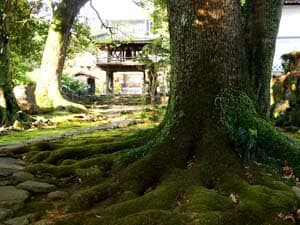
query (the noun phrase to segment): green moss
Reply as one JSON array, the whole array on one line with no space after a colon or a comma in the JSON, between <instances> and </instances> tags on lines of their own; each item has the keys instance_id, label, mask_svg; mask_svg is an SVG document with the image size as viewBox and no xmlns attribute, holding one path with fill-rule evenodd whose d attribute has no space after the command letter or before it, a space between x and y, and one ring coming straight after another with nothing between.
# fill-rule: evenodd
<instances>
[{"instance_id":1,"label":"green moss","mask_svg":"<svg viewBox=\"0 0 300 225\"><path fill-rule=\"evenodd\" d=\"M65 159L67 160L63 160L60 165L71 165L76 163L77 161L78 160L69 159Z\"/></svg>"},{"instance_id":2,"label":"green moss","mask_svg":"<svg viewBox=\"0 0 300 225\"><path fill-rule=\"evenodd\" d=\"M31 165L27 167L27 170L35 174L51 174L52 176L61 177L65 177L73 175L78 175L76 171L76 170L81 169L87 168L93 170L93 167L98 170L98 169L103 172L104 172L108 171L111 167L113 162L113 156L99 156L101 157L88 158L83 160L77 161L78 162L72 164L54 165L49 164L45 163L38 163Z\"/></svg>"},{"instance_id":3,"label":"green moss","mask_svg":"<svg viewBox=\"0 0 300 225\"><path fill-rule=\"evenodd\" d=\"M85 185L88 184L90 185L100 183L102 180L103 182L103 173L97 166L93 166L93 167L81 169L76 169L75 171L75 175L79 178L81 183Z\"/></svg>"},{"instance_id":4,"label":"green moss","mask_svg":"<svg viewBox=\"0 0 300 225\"><path fill-rule=\"evenodd\" d=\"M288 160L291 165L296 165L300 160L300 150L295 147L287 138L282 135L266 120L257 114L255 106L250 98L244 93L238 92L234 92L226 90L223 95L216 99L216 103L220 102L219 105L222 111L222 120L227 129L228 133L236 148L235 149L240 156L245 156L252 155L251 160L258 160L262 161L268 159L266 158L271 157L283 160ZM247 131L251 130L255 131L255 136L252 136L253 139L245 139L237 133L238 130L242 130ZM239 143L243 143L246 148L241 146ZM249 161L246 157L242 159ZM251 140L252 144L247 141ZM252 146L250 148L246 146Z\"/></svg>"},{"instance_id":5,"label":"green moss","mask_svg":"<svg viewBox=\"0 0 300 225\"><path fill-rule=\"evenodd\" d=\"M40 152L31 152L27 154L28 157L30 161L34 163L43 161L48 158L51 152L52 151L44 151Z\"/></svg>"},{"instance_id":6,"label":"green moss","mask_svg":"<svg viewBox=\"0 0 300 225\"><path fill-rule=\"evenodd\" d=\"M108 224L115 225L182 225L184 224L180 216L175 213L169 212L171 211L161 210L148 210L135 214L130 215L120 219L114 221Z\"/></svg>"},{"instance_id":7,"label":"green moss","mask_svg":"<svg viewBox=\"0 0 300 225\"><path fill-rule=\"evenodd\" d=\"M69 165L59 166L55 166L43 163L38 163L28 166L27 169L28 171L34 174L51 174L52 176L59 177L65 177L69 176L74 175L75 171L74 172L74 167Z\"/></svg>"},{"instance_id":8,"label":"green moss","mask_svg":"<svg viewBox=\"0 0 300 225\"><path fill-rule=\"evenodd\" d=\"M153 183L143 192L145 193L140 193L140 196L128 200L124 202L121 202L113 205L102 211L102 216L113 216L114 218L118 218L133 214L147 210L153 210L157 209L162 210L166 210L172 208L176 206L177 199L183 192L186 187L190 182L185 176L184 171L176 170L176 174L172 174L159 183Z\"/></svg>"},{"instance_id":9,"label":"green moss","mask_svg":"<svg viewBox=\"0 0 300 225\"><path fill-rule=\"evenodd\" d=\"M97 203L106 199L116 192L115 188L108 182L104 182L106 183L101 183L99 184L83 190L79 191L70 197L69 201L67 203L67 207L69 211L77 211L85 209L87 209L93 206Z\"/></svg>"},{"instance_id":10,"label":"green moss","mask_svg":"<svg viewBox=\"0 0 300 225\"><path fill-rule=\"evenodd\" d=\"M36 214L35 215L35 217L39 217L43 215L45 212L45 211L53 208L53 206L52 204L48 202L38 201L31 201L26 203L24 208L18 211L15 215L15 217L17 217L25 215L32 213Z\"/></svg>"},{"instance_id":11,"label":"green moss","mask_svg":"<svg viewBox=\"0 0 300 225\"><path fill-rule=\"evenodd\" d=\"M186 213L195 211L196 212L218 211L225 211L226 209L233 208L234 204L228 196L224 196L217 192L216 190L212 189L211 190L204 187L198 186L200 187L194 187L190 190L187 190L186 199L184 200L184 204L177 209L181 212L186 212Z\"/></svg>"},{"instance_id":12,"label":"green moss","mask_svg":"<svg viewBox=\"0 0 300 225\"><path fill-rule=\"evenodd\" d=\"M269 188L276 190L286 191L290 191L290 187L282 182L275 180L274 179L274 178L270 176L265 175L263 176L258 176L254 178L256 184L268 187Z\"/></svg>"}]
</instances>

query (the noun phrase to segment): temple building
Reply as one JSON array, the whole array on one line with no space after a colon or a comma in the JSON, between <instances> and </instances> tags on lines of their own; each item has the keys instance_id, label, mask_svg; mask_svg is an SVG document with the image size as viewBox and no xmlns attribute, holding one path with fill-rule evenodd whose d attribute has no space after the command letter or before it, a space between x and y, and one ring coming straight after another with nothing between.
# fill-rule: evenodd
<instances>
[{"instance_id":1,"label":"temple building","mask_svg":"<svg viewBox=\"0 0 300 225\"><path fill-rule=\"evenodd\" d=\"M277 34L276 48L273 63L273 74L275 75L280 74L283 70L281 63L281 56L284 54L295 51L300 51L300 29L299 25L300 17L300 0L285 0L280 23L278 35Z\"/></svg>"}]
</instances>

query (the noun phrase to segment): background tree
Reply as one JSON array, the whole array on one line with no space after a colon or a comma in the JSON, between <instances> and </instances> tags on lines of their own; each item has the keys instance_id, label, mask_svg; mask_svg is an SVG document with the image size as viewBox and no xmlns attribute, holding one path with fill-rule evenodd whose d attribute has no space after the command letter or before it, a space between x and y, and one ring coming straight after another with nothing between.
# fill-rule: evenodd
<instances>
[{"instance_id":1,"label":"background tree","mask_svg":"<svg viewBox=\"0 0 300 225\"><path fill-rule=\"evenodd\" d=\"M245 27L244 25L245 32L246 50L248 62L248 68L250 79L250 81L255 92L255 98L260 108L260 111L268 117L270 112L270 83L272 72L272 66L275 49L275 44L279 26L279 22L281 17L281 11L283 4L282 0L267 1L253 0L246 0L243 9L245 21Z\"/></svg>"},{"instance_id":2,"label":"background tree","mask_svg":"<svg viewBox=\"0 0 300 225\"><path fill-rule=\"evenodd\" d=\"M63 0L58 4L53 16L53 18L50 26L41 64L40 75L38 78L37 83L36 96L38 105L44 107L55 107L65 105L69 105L71 104L62 98L61 91L61 77L66 55L66 52L70 35L70 31L75 18L78 13L80 9L88 0Z\"/></svg>"},{"instance_id":3,"label":"background tree","mask_svg":"<svg viewBox=\"0 0 300 225\"><path fill-rule=\"evenodd\" d=\"M8 0L0 2L0 125L9 125L13 123L18 118L18 114L19 108L17 104L16 100L13 94L12 75L10 68L9 47L10 29L9 29L11 14L12 0Z\"/></svg>"},{"instance_id":4,"label":"background tree","mask_svg":"<svg viewBox=\"0 0 300 225\"><path fill-rule=\"evenodd\" d=\"M3 93L2 98L2 125L11 125L16 119L21 120L25 120L30 119L21 112L16 103L16 100L12 92L14 85L28 83L30 80L25 74L33 69L39 62L41 55L41 50L43 46L43 32L47 26L46 22L34 18L33 15L39 11L41 5L39 3L25 0L15 1L3 1L1 7L1 13L2 17L1 22L1 33L2 37L1 41L2 49L1 54L2 58L1 63L2 68L1 83ZM6 10L10 10L7 12L3 12Z\"/></svg>"},{"instance_id":5,"label":"background tree","mask_svg":"<svg viewBox=\"0 0 300 225\"><path fill-rule=\"evenodd\" d=\"M138 56L138 60L144 64L147 71L148 78L149 82L148 85L148 89L147 91L150 97L151 104L155 104L158 96L157 89L160 85L158 79L159 72L167 73L167 68L169 67L170 63L170 58L169 45L165 46L164 43L165 40L164 37L161 37L156 39L152 40L152 42L148 44L143 48L142 52L143 53Z\"/></svg>"}]
</instances>

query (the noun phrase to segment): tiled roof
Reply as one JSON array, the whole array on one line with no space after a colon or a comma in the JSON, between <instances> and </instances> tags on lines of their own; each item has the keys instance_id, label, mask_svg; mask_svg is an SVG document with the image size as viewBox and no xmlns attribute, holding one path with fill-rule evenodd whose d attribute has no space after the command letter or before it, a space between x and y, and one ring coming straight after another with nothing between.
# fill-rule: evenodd
<instances>
[{"instance_id":1,"label":"tiled roof","mask_svg":"<svg viewBox=\"0 0 300 225\"><path fill-rule=\"evenodd\" d=\"M297 4L298 5L299 4L300 6L300 0L284 0L284 4L286 5L290 5Z\"/></svg>"}]
</instances>

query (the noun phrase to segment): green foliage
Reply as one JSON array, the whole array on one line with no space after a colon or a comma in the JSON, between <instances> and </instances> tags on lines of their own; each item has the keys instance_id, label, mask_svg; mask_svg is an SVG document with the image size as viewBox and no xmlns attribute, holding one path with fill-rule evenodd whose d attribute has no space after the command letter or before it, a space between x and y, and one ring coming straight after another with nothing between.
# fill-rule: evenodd
<instances>
[{"instance_id":1,"label":"green foliage","mask_svg":"<svg viewBox=\"0 0 300 225\"><path fill-rule=\"evenodd\" d=\"M168 121L163 128L159 130L158 128L153 129L153 131L152 135L150 134L151 139L143 145L134 148L130 148L123 151L121 157L121 161L124 166L127 166L132 163L141 158L149 153L149 151L153 149L164 141L166 136L168 136L171 125L172 127L172 122Z\"/></svg>"},{"instance_id":2,"label":"green foliage","mask_svg":"<svg viewBox=\"0 0 300 225\"><path fill-rule=\"evenodd\" d=\"M81 81L75 79L69 76L63 74L62 77L62 90L68 93L75 93L75 92L87 90L87 84Z\"/></svg>"},{"instance_id":3,"label":"green foliage","mask_svg":"<svg viewBox=\"0 0 300 225\"><path fill-rule=\"evenodd\" d=\"M216 100L220 102L220 106L222 113L222 122L224 123L228 133L235 146L235 150L241 158L247 162L251 162L255 160L259 149L257 138L257 131L255 127L251 127L245 126L247 121L240 121L245 117L249 117L249 115L256 115L255 108L251 100L246 94L242 93L236 93L231 91L225 90L221 97Z\"/></svg>"},{"instance_id":4,"label":"green foliage","mask_svg":"<svg viewBox=\"0 0 300 225\"><path fill-rule=\"evenodd\" d=\"M71 31L71 36L69 46L67 50L67 56L68 58L72 58L78 53L80 53L86 51L90 52L95 54L97 51L96 45L93 43L90 37L91 35L91 31L86 18L83 20L79 20L79 18L76 18L73 24Z\"/></svg>"},{"instance_id":5,"label":"green foliage","mask_svg":"<svg viewBox=\"0 0 300 225\"><path fill-rule=\"evenodd\" d=\"M148 71L149 85L149 90L150 96L156 96L157 92L157 88L159 85L159 83L157 79L158 77L158 72L161 71L167 72L169 70L170 60L170 54L169 50L168 41L166 43L165 38L162 37L155 39L144 47L141 54L138 56L138 60L143 63Z\"/></svg>"},{"instance_id":6,"label":"green foliage","mask_svg":"<svg viewBox=\"0 0 300 225\"><path fill-rule=\"evenodd\" d=\"M10 15L10 66L12 71L14 84L22 84L27 83L32 81L26 76L26 73L32 71L33 68L38 66L41 60L42 52L47 34L48 27L48 23L45 21L34 17L32 13L39 8L31 5L25 0L20 1L13 1L12 8L12 13Z\"/></svg>"},{"instance_id":7,"label":"green foliage","mask_svg":"<svg viewBox=\"0 0 300 225\"><path fill-rule=\"evenodd\" d=\"M283 136L267 121L259 116L254 105L252 100L243 92L228 90L224 90L221 96L216 99L216 104L221 108L222 114L222 121L224 124L231 140L233 141L234 145L240 147L236 150L242 158L247 162L255 160L266 161L269 157L282 160L288 160L291 165L295 165L300 159L300 150L295 147L287 138Z\"/></svg>"},{"instance_id":8,"label":"green foliage","mask_svg":"<svg viewBox=\"0 0 300 225\"><path fill-rule=\"evenodd\" d=\"M235 129L230 129L229 131L233 141L235 145L235 149L241 158L245 160L247 162L253 162L256 158L257 153L258 155L258 149L259 151L257 140L257 130L251 129L246 130L240 127L241 128Z\"/></svg>"}]
</instances>

